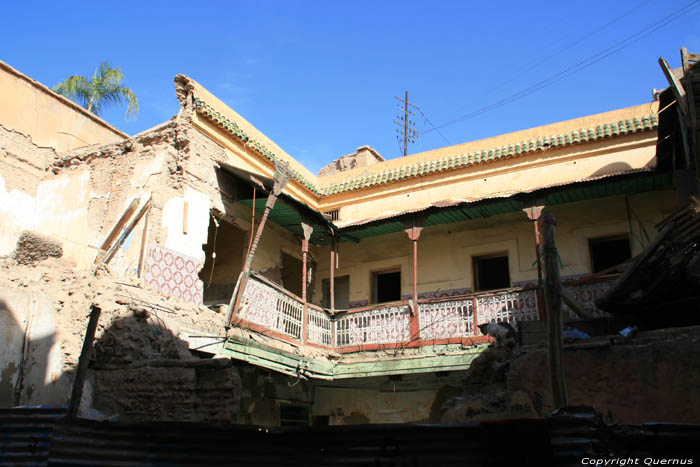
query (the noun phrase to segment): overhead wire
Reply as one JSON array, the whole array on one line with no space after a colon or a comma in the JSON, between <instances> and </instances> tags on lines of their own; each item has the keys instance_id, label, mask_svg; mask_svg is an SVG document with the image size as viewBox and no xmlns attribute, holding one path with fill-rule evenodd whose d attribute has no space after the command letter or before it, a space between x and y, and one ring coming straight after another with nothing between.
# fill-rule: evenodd
<instances>
[{"instance_id":1,"label":"overhead wire","mask_svg":"<svg viewBox=\"0 0 700 467\"><path fill-rule=\"evenodd\" d=\"M428 133L450 125L470 119L494 109L518 100L555 83L575 72L580 71L620 51L633 43L650 35L659 29L676 20L700 3L700 0L694 0L635 33L630 35L610 46L549 77L539 81L522 90L488 105L427 130L422 133Z\"/></svg>"}]
</instances>

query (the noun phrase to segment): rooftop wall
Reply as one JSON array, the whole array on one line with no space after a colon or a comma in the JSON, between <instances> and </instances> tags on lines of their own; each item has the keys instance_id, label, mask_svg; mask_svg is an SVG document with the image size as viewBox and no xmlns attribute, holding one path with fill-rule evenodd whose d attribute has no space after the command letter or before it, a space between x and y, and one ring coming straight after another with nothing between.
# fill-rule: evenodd
<instances>
[{"instance_id":1,"label":"rooftop wall","mask_svg":"<svg viewBox=\"0 0 700 467\"><path fill-rule=\"evenodd\" d=\"M53 148L58 153L89 145L116 142L129 137L128 135L115 128L71 101L57 94L44 85L34 80L8 65L0 61L0 94L3 98L3 104L0 108L0 124L6 128L31 137L33 143L38 146Z\"/></svg>"}]
</instances>

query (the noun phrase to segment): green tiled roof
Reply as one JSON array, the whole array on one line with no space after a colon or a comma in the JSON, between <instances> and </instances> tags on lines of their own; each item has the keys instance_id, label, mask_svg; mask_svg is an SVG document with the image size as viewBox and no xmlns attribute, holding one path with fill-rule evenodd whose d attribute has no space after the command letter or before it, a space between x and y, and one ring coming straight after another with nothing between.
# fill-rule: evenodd
<instances>
[{"instance_id":1,"label":"green tiled roof","mask_svg":"<svg viewBox=\"0 0 700 467\"><path fill-rule=\"evenodd\" d=\"M294 169L290 169L293 177L316 195L325 196L374 186L455 169L466 167L519 156L552 148L557 148L657 129L659 121L655 113L640 117L617 121L548 136L540 137L535 140L526 140L488 149L466 153L449 155L441 158L388 169L367 175L361 175L354 178L349 178L322 188L317 187ZM234 122L219 113L211 106L197 97L194 102L196 110L251 147L273 163L285 160L251 137Z\"/></svg>"},{"instance_id":2,"label":"green tiled roof","mask_svg":"<svg viewBox=\"0 0 700 467\"><path fill-rule=\"evenodd\" d=\"M444 171L481 164L544 150L550 148L559 148L575 144L583 143L655 129L659 126L656 114L650 114L643 117L608 123L594 127L584 128L566 133L542 137L532 140L519 142L479 151L447 156L402 167L389 169L369 175L364 175L351 179L344 180L321 189L322 195L329 195L391 182L419 176L423 176Z\"/></svg>"},{"instance_id":3,"label":"green tiled roof","mask_svg":"<svg viewBox=\"0 0 700 467\"><path fill-rule=\"evenodd\" d=\"M204 115L224 129L241 140L246 143L257 152L273 163L286 161L284 159L250 136L233 121L218 112L210 105L198 98L195 98L195 109L200 113ZM322 194L313 183L308 180L296 170L290 167L289 171L294 178L311 191L318 195Z\"/></svg>"}]
</instances>

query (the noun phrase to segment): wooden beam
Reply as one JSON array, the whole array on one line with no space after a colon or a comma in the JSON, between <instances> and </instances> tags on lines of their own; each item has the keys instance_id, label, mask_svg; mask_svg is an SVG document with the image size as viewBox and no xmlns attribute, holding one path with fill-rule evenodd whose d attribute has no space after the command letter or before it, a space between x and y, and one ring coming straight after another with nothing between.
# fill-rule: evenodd
<instances>
[{"instance_id":1,"label":"wooden beam","mask_svg":"<svg viewBox=\"0 0 700 467\"><path fill-rule=\"evenodd\" d=\"M150 208L151 200L151 194L136 215L122 231L118 238L109 249L96 263L96 267L99 267L100 265L109 263L113 256L129 235L148 209Z\"/></svg>"},{"instance_id":2,"label":"wooden beam","mask_svg":"<svg viewBox=\"0 0 700 467\"><path fill-rule=\"evenodd\" d=\"M561 294L563 301L575 314L584 319L592 319L593 317L579 302L575 300L568 291L562 288Z\"/></svg>"},{"instance_id":3,"label":"wooden beam","mask_svg":"<svg viewBox=\"0 0 700 467\"><path fill-rule=\"evenodd\" d=\"M658 61L677 100L685 118L689 116L687 98L685 90L683 86L672 71L667 61L661 56Z\"/></svg>"},{"instance_id":4,"label":"wooden beam","mask_svg":"<svg viewBox=\"0 0 700 467\"><path fill-rule=\"evenodd\" d=\"M183 234L186 235L188 234L188 202L189 201L185 200L183 206L183 224L182 228L183 230Z\"/></svg>"},{"instance_id":5,"label":"wooden beam","mask_svg":"<svg viewBox=\"0 0 700 467\"><path fill-rule=\"evenodd\" d=\"M131 216L136 210L139 204L139 198L134 198L122 215L113 227L105 239L100 247L102 254L98 254L95 260L95 264L99 261L106 250L109 249L115 239L116 239L120 232Z\"/></svg>"},{"instance_id":6,"label":"wooden beam","mask_svg":"<svg viewBox=\"0 0 700 467\"><path fill-rule=\"evenodd\" d=\"M250 271L255 253L266 223L269 214L273 208L279 195L286 186L289 180L290 176L288 165L276 165L273 188L266 201L265 208L252 243L249 248L246 260L238 282L237 289L232 297L228 307L228 312L225 321L225 326L229 326L234 317L237 310L240 299L245 292Z\"/></svg>"},{"instance_id":7,"label":"wooden beam","mask_svg":"<svg viewBox=\"0 0 700 467\"><path fill-rule=\"evenodd\" d=\"M145 256L148 249L148 234L150 211L150 205L145 215L144 224L142 234L141 245L141 249L139 257L138 270L137 277L142 278L145 265Z\"/></svg>"},{"instance_id":8,"label":"wooden beam","mask_svg":"<svg viewBox=\"0 0 700 467\"><path fill-rule=\"evenodd\" d=\"M568 399L562 357L562 291L559 266L559 257L556 247L555 237L556 229L556 218L553 213L547 212L541 216L541 228L543 239L543 250L545 273L545 293L547 310L548 332L548 347L551 384L554 404L556 408L567 407Z\"/></svg>"},{"instance_id":9,"label":"wooden beam","mask_svg":"<svg viewBox=\"0 0 700 467\"><path fill-rule=\"evenodd\" d=\"M83 391L84 383L90 358L92 346L101 311L99 307L93 304L91 308L90 314L81 352L79 358L78 367L73 385L68 414L69 418L75 418L78 412Z\"/></svg>"}]
</instances>

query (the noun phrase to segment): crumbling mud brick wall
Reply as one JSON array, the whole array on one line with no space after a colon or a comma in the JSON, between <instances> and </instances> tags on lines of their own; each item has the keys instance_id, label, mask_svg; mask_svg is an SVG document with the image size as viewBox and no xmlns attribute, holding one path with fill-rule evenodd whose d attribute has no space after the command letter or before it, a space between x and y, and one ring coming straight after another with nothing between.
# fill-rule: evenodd
<instances>
[{"instance_id":1,"label":"crumbling mud brick wall","mask_svg":"<svg viewBox=\"0 0 700 467\"><path fill-rule=\"evenodd\" d=\"M12 251L17 240L22 231L29 229L33 229L36 222L35 213L40 182L45 175L45 170L57 157L53 149L36 146L29 137L13 130L6 128L0 124L0 255L7 255Z\"/></svg>"},{"instance_id":2,"label":"crumbling mud brick wall","mask_svg":"<svg viewBox=\"0 0 700 467\"><path fill-rule=\"evenodd\" d=\"M584 348L565 348L563 364L570 406L584 405L596 407L611 423L636 424L654 421L685 423L696 423L700 415L700 398L696 389L700 383L700 372L695 357L700 349L700 326L646 331L621 344L609 346L603 338L598 347ZM461 395L450 400L444 407L443 423L457 423L531 416L544 416L555 408L552 401L546 347L533 345L520 348L511 354L502 349L492 348L477 358L466 374Z\"/></svg>"},{"instance_id":3,"label":"crumbling mud brick wall","mask_svg":"<svg viewBox=\"0 0 700 467\"><path fill-rule=\"evenodd\" d=\"M141 286L139 282L121 283L105 270L98 271L98 275L76 269L66 258L52 258L30 265L22 265L4 257L0 262L0 314L3 340L0 346L0 404L5 407L20 405L67 404L86 328L91 304L97 304L102 310L97 331L95 349L81 406L81 414L88 416L118 416L124 419L147 420L237 421L240 391L237 372L228 361L200 359L192 355L185 340L192 333L211 336L219 335L223 328L223 317L205 307L162 296Z\"/></svg>"}]
</instances>

